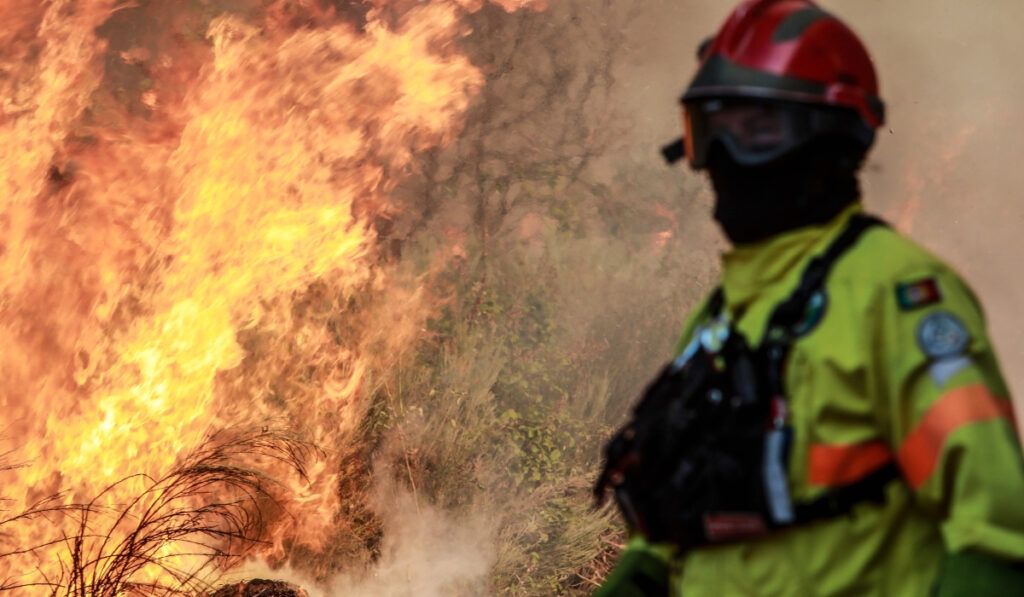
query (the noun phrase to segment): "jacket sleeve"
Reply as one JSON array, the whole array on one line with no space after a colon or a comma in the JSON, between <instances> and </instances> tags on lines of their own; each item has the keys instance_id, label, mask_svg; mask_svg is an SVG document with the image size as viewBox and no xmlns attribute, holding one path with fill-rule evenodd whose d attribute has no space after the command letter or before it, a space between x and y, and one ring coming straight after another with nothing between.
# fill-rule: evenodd
<instances>
[{"instance_id":1,"label":"jacket sleeve","mask_svg":"<svg viewBox=\"0 0 1024 597\"><path fill-rule=\"evenodd\" d=\"M977 553L1004 561L1024 561L1024 461L1015 428L1012 404L991 345L980 306L971 291L957 275L943 266L908 273L872 300L879 327L875 330L872 349L883 418L882 424L903 475L922 506L938 517L948 554Z\"/></svg>"},{"instance_id":2,"label":"jacket sleeve","mask_svg":"<svg viewBox=\"0 0 1024 597\"><path fill-rule=\"evenodd\" d=\"M978 597L1019 595L1024 594L1024 563L1003 559L980 551L966 550L948 555L941 566L939 574L933 589L933 597Z\"/></svg>"},{"instance_id":3,"label":"jacket sleeve","mask_svg":"<svg viewBox=\"0 0 1024 597\"><path fill-rule=\"evenodd\" d=\"M667 545L651 544L639 535L635 535L629 542L615 567L592 597L669 597L671 568L673 548Z\"/></svg>"}]
</instances>

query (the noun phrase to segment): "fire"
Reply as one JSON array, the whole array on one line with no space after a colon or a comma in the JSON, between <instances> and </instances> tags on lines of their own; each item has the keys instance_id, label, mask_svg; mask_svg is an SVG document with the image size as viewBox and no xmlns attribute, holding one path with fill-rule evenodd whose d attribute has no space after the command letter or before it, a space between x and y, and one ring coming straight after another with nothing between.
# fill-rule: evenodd
<instances>
[{"instance_id":1,"label":"fire","mask_svg":"<svg viewBox=\"0 0 1024 597\"><path fill-rule=\"evenodd\" d=\"M453 44L463 32L459 15L479 7L471 2L438 1L397 8L380 1L366 8L365 23L353 24L314 3L274 2L258 10L252 1L205 22L204 35L191 40L175 29L202 20L183 8L161 14L170 30L140 46L116 51L96 30L111 19L136 10L141 18L167 7L119 5L109 0L3 1L0 68L13 75L0 80L0 146L6 148L0 178L0 327L6 345L0 356L0 403L7 417L0 436L21 467L0 472L6 511L14 514L43 497L61 492L66 502L82 502L102 494L102 505L118 509L147 487L146 476L116 484L131 474L161 477L212 430L290 417L327 455L303 479L281 467L270 470L292 486L288 519L269 531L277 557L287 541L320 547L335 514L336 449L364 414L359 389L372 363L382 358L367 346L399 347L413 338L427 306L418 292L396 297L393 308L379 310L388 330L346 343L298 328L292 341L336 363L318 378L312 403L276 409L267 403L267 379L239 376L249 352L238 337L258 325L290 334L288 299L316 280L325 280L344 296L387 284L387 271L377 265L372 218L390 213L388 194L415 152L450 141L483 76ZM0 559L0 581L19 583L58 578L68 545L61 543ZM0 553L41 544L75 530L71 520L38 518L7 523ZM105 65L113 58L149 75L132 91L107 89ZM138 581L166 582L163 571L154 567L139 571ZM169 542L160 553L188 550ZM502 0L509 11L529 4Z\"/></svg>"}]
</instances>

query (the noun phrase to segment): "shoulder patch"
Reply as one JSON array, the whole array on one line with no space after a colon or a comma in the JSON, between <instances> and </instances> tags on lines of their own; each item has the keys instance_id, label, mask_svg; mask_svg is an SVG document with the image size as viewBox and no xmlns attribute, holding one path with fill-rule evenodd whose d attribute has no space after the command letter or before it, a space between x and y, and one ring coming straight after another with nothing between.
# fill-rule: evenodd
<instances>
[{"instance_id":1,"label":"shoulder patch","mask_svg":"<svg viewBox=\"0 0 1024 597\"><path fill-rule=\"evenodd\" d=\"M918 343L923 352L934 359L940 359L963 354L970 341L970 335L966 326L956 315L945 311L939 311L925 316L918 325L917 332Z\"/></svg>"},{"instance_id":2,"label":"shoulder patch","mask_svg":"<svg viewBox=\"0 0 1024 597\"><path fill-rule=\"evenodd\" d=\"M940 302L942 299L942 293L937 279L933 278L926 278L915 281L899 284L896 289L897 302L902 310L910 310Z\"/></svg>"}]
</instances>

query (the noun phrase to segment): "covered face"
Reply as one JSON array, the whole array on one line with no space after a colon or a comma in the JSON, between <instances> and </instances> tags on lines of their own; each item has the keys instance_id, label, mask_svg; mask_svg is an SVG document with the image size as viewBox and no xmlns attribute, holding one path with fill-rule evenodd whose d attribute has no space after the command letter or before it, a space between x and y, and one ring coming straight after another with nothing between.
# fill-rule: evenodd
<instances>
[{"instance_id":1,"label":"covered face","mask_svg":"<svg viewBox=\"0 0 1024 597\"><path fill-rule=\"evenodd\" d=\"M752 243L807 225L828 221L860 197L856 174L874 139L876 130L884 121L884 106L879 96L874 66L860 38L840 20L820 8L813 0L747 0L735 8L715 35L698 48L698 69L681 98L685 138L662 149L670 162L685 156L693 169L708 171L715 191L714 217L733 243Z\"/></svg>"}]
</instances>

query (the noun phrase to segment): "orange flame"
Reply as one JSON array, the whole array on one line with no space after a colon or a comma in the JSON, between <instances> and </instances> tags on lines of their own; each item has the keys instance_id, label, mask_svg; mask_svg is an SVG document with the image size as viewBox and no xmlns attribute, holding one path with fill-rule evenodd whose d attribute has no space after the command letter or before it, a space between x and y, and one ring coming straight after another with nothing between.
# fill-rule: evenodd
<instances>
[{"instance_id":1,"label":"orange flame","mask_svg":"<svg viewBox=\"0 0 1024 597\"><path fill-rule=\"evenodd\" d=\"M329 279L346 293L385 283L386 273L374 266L372 217L391 210L386 196L416 151L450 141L483 76L452 44L462 32L458 17L476 3L441 1L409 7L393 25L380 6L370 9L361 29L314 5L297 24L292 3L274 2L256 19L228 13L208 21L205 39L166 38L115 54L125 64L147 68L152 81L123 98L103 87L108 43L94 32L118 9L112 0L7 0L1 9L0 68L15 75L1 80L0 146L5 147L0 185L0 329L7 344L0 355L0 401L8 420L0 435L29 467L0 472L0 484L13 512L46 495L66 490L69 500L87 500L131 473L159 476L212 428L265 421L277 415L256 397L258 386L223 390L217 382L246 359L238 333L262 320L288 318L274 303L318 279ZM373 356L362 346L341 346L317 337L295 338L324 348L338 364L320 383L314 404L301 405L312 440L330 450L352 430L361 414L358 392ZM337 464L330 456L312 471L308 486L291 477L295 495L288 505L296 523L273 531L277 552L286 540L322 541L335 513ZM56 579L62 544L44 550L0 559L0 581L35 570ZM387 345L398 346L414 337L425 306L415 292L388 312ZM10 547L38 545L54 536L51 523L27 521L7 528ZM140 489L140 481L122 485L104 496L106 506L124 504ZM498 3L512 11L528 2L504 0ZM162 572L149 569L144 580L159 580Z\"/></svg>"}]
</instances>

